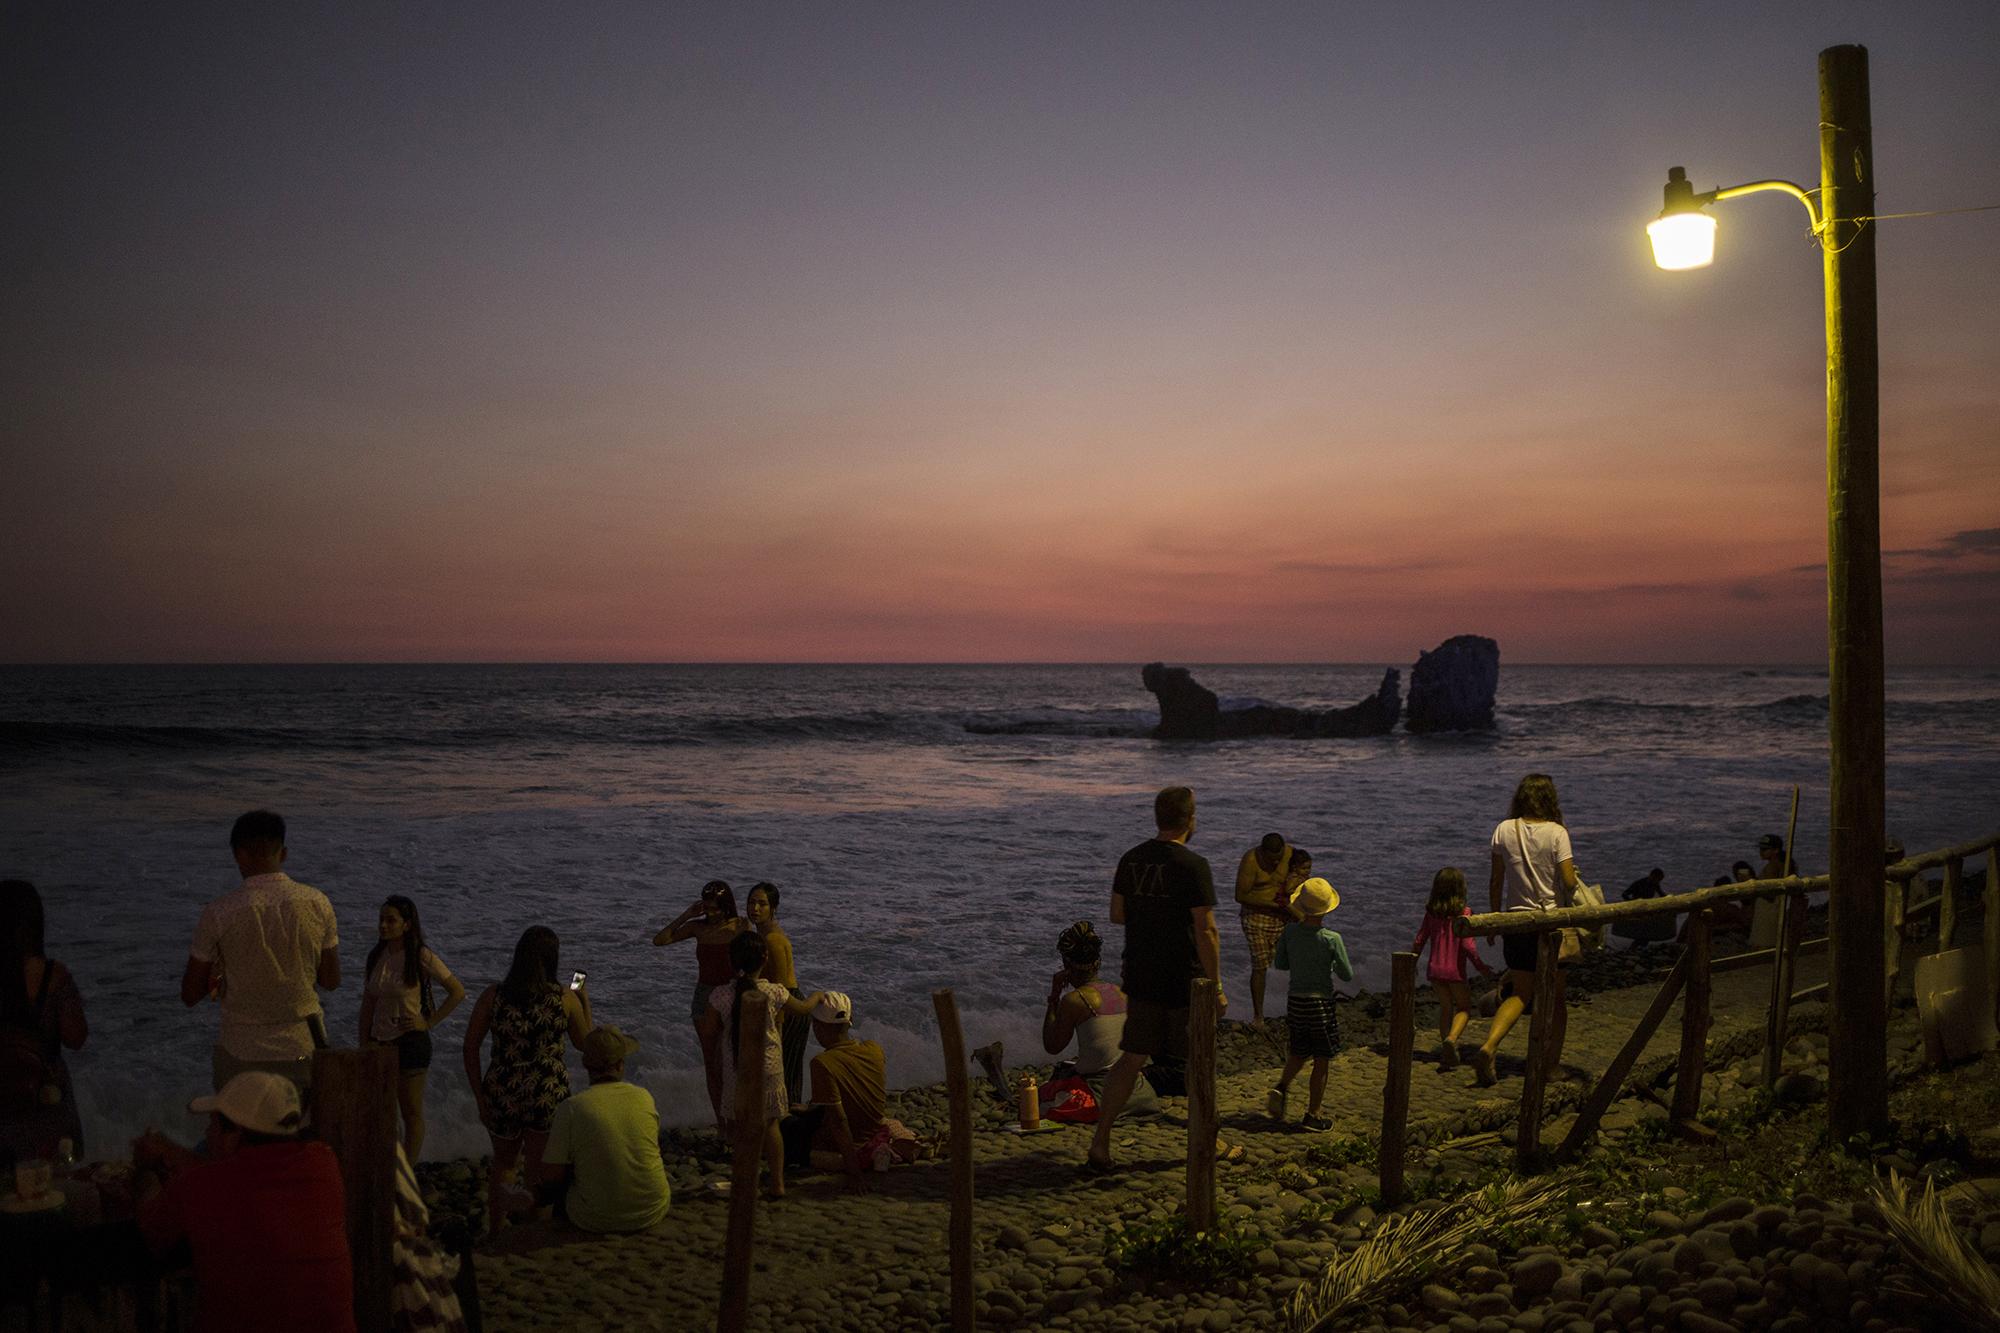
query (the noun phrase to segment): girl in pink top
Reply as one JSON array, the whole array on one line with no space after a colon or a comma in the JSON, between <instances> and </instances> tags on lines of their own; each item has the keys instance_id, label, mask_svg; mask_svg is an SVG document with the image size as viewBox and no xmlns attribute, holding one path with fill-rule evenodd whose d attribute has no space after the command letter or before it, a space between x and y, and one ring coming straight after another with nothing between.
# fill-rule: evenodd
<instances>
[{"instance_id":1,"label":"girl in pink top","mask_svg":"<svg viewBox=\"0 0 2000 1333\"><path fill-rule=\"evenodd\" d=\"M1468 914L1466 877L1456 867L1445 867L1435 874L1424 921L1410 951L1420 954L1428 941L1431 950L1427 976L1440 1001L1438 1015L1440 1043L1437 1051L1440 1068L1453 1069L1459 1064L1457 1041L1469 1021L1471 998L1465 971L1467 961L1488 977L1495 971L1481 959L1473 936L1455 937L1452 921Z\"/></svg>"}]
</instances>

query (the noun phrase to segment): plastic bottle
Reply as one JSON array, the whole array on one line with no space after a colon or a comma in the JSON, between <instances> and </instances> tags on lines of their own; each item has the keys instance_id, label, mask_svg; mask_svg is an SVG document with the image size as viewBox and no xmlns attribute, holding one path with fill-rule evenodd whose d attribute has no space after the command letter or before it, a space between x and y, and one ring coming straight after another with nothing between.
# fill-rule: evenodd
<instances>
[{"instance_id":1,"label":"plastic bottle","mask_svg":"<svg viewBox=\"0 0 2000 1333\"><path fill-rule=\"evenodd\" d=\"M1017 1107L1020 1125L1023 1132L1038 1129L1040 1122L1040 1104L1038 1082L1033 1073L1023 1073L1017 1084Z\"/></svg>"}]
</instances>

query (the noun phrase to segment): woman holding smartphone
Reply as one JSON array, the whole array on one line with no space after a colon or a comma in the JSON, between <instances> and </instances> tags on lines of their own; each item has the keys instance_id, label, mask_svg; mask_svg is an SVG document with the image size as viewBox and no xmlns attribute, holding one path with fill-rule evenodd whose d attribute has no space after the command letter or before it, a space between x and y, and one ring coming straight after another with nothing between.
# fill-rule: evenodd
<instances>
[{"instance_id":1,"label":"woman holding smartphone","mask_svg":"<svg viewBox=\"0 0 2000 1333\"><path fill-rule=\"evenodd\" d=\"M359 1022L361 1044L394 1044L398 1050L398 1093L406 1152L412 1164L418 1160L425 1132L424 1091L434 1050L430 1030L443 1022L464 1000L465 988L425 942L416 904L407 896L393 895L384 901L378 920L379 939L368 956ZM433 984L445 990L443 1005L434 1004Z\"/></svg>"},{"instance_id":2,"label":"woman holding smartphone","mask_svg":"<svg viewBox=\"0 0 2000 1333\"><path fill-rule=\"evenodd\" d=\"M464 1041L464 1066L475 1097L479 1118L488 1131L493 1148L489 1185L489 1227L496 1234L511 1210L509 1179L517 1162L522 1160L529 1185L537 1181L555 1108L570 1091L563 1044L565 1036L578 1048L593 1026L586 990L557 984L559 939L549 927L534 926L520 937L506 979L484 991L475 1005ZM480 1051L489 1029L493 1037L493 1062L482 1071Z\"/></svg>"}]
</instances>

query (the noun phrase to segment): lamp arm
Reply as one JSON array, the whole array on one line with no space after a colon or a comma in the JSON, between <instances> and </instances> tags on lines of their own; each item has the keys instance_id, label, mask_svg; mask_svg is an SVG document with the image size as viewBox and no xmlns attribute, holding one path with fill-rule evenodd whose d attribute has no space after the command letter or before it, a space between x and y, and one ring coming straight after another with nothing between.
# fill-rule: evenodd
<instances>
[{"instance_id":1,"label":"lamp arm","mask_svg":"<svg viewBox=\"0 0 2000 1333\"><path fill-rule=\"evenodd\" d=\"M1815 235L1821 230L1823 223L1819 210L1810 194L1800 186L1788 181L1771 179L1718 189L1696 197L1701 204L1724 201L1750 194L1768 191L1780 191L1795 197L1806 207Z\"/></svg>"}]
</instances>

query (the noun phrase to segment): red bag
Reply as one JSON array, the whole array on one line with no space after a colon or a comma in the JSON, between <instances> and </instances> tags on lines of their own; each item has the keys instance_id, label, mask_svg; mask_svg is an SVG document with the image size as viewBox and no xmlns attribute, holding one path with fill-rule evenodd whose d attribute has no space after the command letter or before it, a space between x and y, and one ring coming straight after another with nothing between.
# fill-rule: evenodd
<instances>
[{"instance_id":1,"label":"red bag","mask_svg":"<svg viewBox=\"0 0 2000 1333\"><path fill-rule=\"evenodd\" d=\"M1099 1101L1082 1076L1072 1076L1046 1084L1040 1091L1041 1112L1045 1118L1062 1123L1095 1123L1099 1117Z\"/></svg>"}]
</instances>

